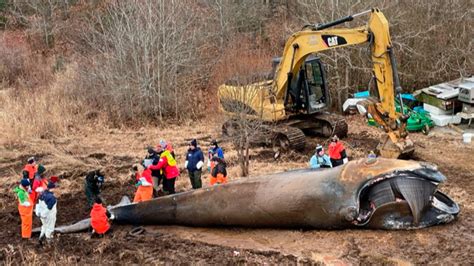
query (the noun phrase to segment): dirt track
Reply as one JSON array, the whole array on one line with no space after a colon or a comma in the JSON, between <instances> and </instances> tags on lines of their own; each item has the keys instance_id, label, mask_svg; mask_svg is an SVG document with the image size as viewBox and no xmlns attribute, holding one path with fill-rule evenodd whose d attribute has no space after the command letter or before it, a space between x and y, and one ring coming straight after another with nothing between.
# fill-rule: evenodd
<instances>
[{"instance_id":1,"label":"dirt track","mask_svg":"<svg viewBox=\"0 0 474 266\"><path fill-rule=\"evenodd\" d=\"M315 263L377 263L402 264L406 262L447 264L460 263L468 264L474 262L473 248L474 244L473 221L474 202L471 195L474 194L472 157L474 153L474 145L467 146L461 143L459 136L436 132L429 136L411 134L417 144L416 159L436 163L449 181L440 188L460 204L461 212L458 220L448 225L419 230L405 231L346 230L342 231L223 228L193 228L174 226L162 226L146 227L146 233L135 238L128 235L131 226L116 226L111 234L102 239L90 239L87 233L58 236L54 246L43 249L32 243L21 243L19 235L19 219L13 194L11 190L26 157L30 154L37 154L51 172L64 174L58 192L58 225L83 219L89 211L84 207L85 197L82 191L83 176L86 171L100 166L105 167L108 182L103 197L111 204L117 202L122 195L133 195L133 188L127 176L128 166L143 155L143 148L150 138L158 133L154 131L143 133L112 131L105 134L86 134L53 140L33 140L26 144L6 143L1 150L0 167L1 186L0 219L0 261L11 262L56 263L147 263L162 262L185 263L263 263L278 264ZM292 168L304 167L312 148L307 148L306 155L292 154L285 156L278 162L273 162L270 155L261 149L254 149L251 174L280 171ZM374 149L377 142L376 130L367 126L357 118L350 118L351 131L347 143L352 157L361 157L367 150ZM186 145L179 136L173 136L171 132L159 132L173 140L180 154ZM184 174L176 187L181 191L189 189L189 182ZM314 138L310 146L325 140ZM234 166L230 171L235 178L237 170ZM234 155L230 151L230 147L226 147L230 158Z\"/></svg>"}]
</instances>

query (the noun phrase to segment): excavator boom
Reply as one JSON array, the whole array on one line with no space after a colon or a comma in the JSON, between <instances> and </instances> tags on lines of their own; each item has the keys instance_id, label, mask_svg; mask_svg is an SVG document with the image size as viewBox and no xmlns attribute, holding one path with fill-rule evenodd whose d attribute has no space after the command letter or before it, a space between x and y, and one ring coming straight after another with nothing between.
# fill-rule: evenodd
<instances>
[{"instance_id":1,"label":"excavator boom","mask_svg":"<svg viewBox=\"0 0 474 266\"><path fill-rule=\"evenodd\" d=\"M383 157L396 158L413 153L414 145L408 137L405 129L406 117L402 114L396 112L395 105L395 95L400 93L401 89L389 31L389 24L383 13L376 9L372 9L355 15L346 17L323 25L309 25L303 30L295 33L288 40L285 46L281 63L277 69L277 74L274 80L274 91L277 101L283 101L284 105L288 105L291 80L296 76L301 65L309 55L331 49L367 43L371 45L371 57L373 65L373 72L379 97L378 102L368 105L368 112L383 128L387 134L377 149ZM349 29L340 28L332 29L330 27L343 23L366 13L371 13L367 26Z\"/></svg>"},{"instance_id":2,"label":"excavator boom","mask_svg":"<svg viewBox=\"0 0 474 266\"><path fill-rule=\"evenodd\" d=\"M297 141L304 131L319 129L323 136L340 133L347 134L347 124L335 114L325 112L329 107L330 99L324 76L324 70L319 59L311 56L326 50L367 43L370 45L374 76L377 92L377 99L367 106L368 112L384 130L386 134L378 148L382 157L397 158L403 155L410 155L414 150L414 145L408 137L405 128L407 116L396 112L395 103L395 96L401 92L389 29L389 23L383 14L377 9L372 9L328 23L319 25L307 25L302 30L295 33L287 40L280 62L277 67L272 81L259 82L243 86L237 86L230 84L223 85L219 88L218 97L224 112L231 113L236 113L236 107L244 106L245 115L268 122L285 122L287 126L298 129L298 138L292 138ZM365 14L371 14L367 25L354 28L331 28ZM292 140L285 132L280 134L284 139L288 140L291 146L299 146L291 144Z\"/></svg>"}]
</instances>

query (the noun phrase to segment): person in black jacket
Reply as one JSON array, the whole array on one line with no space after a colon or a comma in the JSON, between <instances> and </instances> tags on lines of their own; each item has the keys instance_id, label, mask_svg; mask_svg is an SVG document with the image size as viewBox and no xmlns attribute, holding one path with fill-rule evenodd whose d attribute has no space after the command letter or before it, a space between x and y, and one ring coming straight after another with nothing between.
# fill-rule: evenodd
<instances>
[{"instance_id":1,"label":"person in black jacket","mask_svg":"<svg viewBox=\"0 0 474 266\"><path fill-rule=\"evenodd\" d=\"M198 189L202 187L202 179L201 181L202 168L204 164L204 157L203 153L197 143L197 139L194 139L190 142L186 157L185 166L187 168L191 184L193 189Z\"/></svg>"},{"instance_id":2,"label":"person in black jacket","mask_svg":"<svg viewBox=\"0 0 474 266\"><path fill-rule=\"evenodd\" d=\"M93 206L95 198L100 196L100 195L103 185L105 179L104 175L99 171L101 170L95 170L90 172L86 175L85 182L85 193L87 198L89 209Z\"/></svg>"},{"instance_id":3,"label":"person in black jacket","mask_svg":"<svg viewBox=\"0 0 474 266\"><path fill-rule=\"evenodd\" d=\"M160 193L160 185L163 181L164 177L164 175L161 169L152 169L151 172L153 184L153 191L154 197L158 197ZM151 147L148 147L147 150L148 153L142 163L143 167L146 168L150 165L156 165L160 159L160 154L162 153L157 151Z\"/></svg>"}]
</instances>

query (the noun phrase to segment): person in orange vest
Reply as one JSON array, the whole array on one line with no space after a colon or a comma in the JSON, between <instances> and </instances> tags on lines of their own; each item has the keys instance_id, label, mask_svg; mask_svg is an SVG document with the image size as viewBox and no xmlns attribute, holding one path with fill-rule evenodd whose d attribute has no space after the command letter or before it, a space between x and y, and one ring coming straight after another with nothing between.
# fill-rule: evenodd
<instances>
[{"instance_id":1,"label":"person in orange vest","mask_svg":"<svg viewBox=\"0 0 474 266\"><path fill-rule=\"evenodd\" d=\"M332 165L332 167L335 167L344 164L348 162L348 160L345 148L343 145L343 143L339 141L338 135L334 135L332 138L328 148L328 152Z\"/></svg>"},{"instance_id":2,"label":"person in orange vest","mask_svg":"<svg viewBox=\"0 0 474 266\"><path fill-rule=\"evenodd\" d=\"M38 166L34 157L30 157L29 159L28 157L27 163L24 167L23 171L25 171L24 173L26 172L30 181L30 184L34 183L33 182L33 180L38 169Z\"/></svg>"},{"instance_id":3,"label":"person in orange vest","mask_svg":"<svg viewBox=\"0 0 474 266\"><path fill-rule=\"evenodd\" d=\"M168 145L165 140L161 140L159 145L157 147L157 152L160 153L160 157L159 161L155 164L149 165L147 168L151 170L156 170L163 169L165 177L163 181L163 189L166 194L175 194L175 182L180 173L175 159L172 155L169 149L167 149Z\"/></svg>"},{"instance_id":4,"label":"person in orange vest","mask_svg":"<svg viewBox=\"0 0 474 266\"><path fill-rule=\"evenodd\" d=\"M90 214L91 218L91 226L93 230L92 232L93 236L97 235L100 237L104 235L110 228L109 217L110 219L110 214L107 210L102 204L102 199L99 197L95 197L94 203L91 210Z\"/></svg>"},{"instance_id":5,"label":"person in orange vest","mask_svg":"<svg viewBox=\"0 0 474 266\"><path fill-rule=\"evenodd\" d=\"M132 168L133 171L135 176L135 180L136 184L135 185L137 188L133 202L137 202L146 201L152 199L153 195L153 186L152 175L151 170L147 168L140 173L138 169L138 165L135 164Z\"/></svg>"},{"instance_id":6,"label":"person in orange vest","mask_svg":"<svg viewBox=\"0 0 474 266\"><path fill-rule=\"evenodd\" d=\"M18 208L21 220L21 234L23 239L31 239L32 227L33 204L28 191L30 186L29 179L22 179L20 185L14 189L18 199Z\"/></svg>"},{"instance_id":7,"label":"person in orange vest","mask_svg":"<svg viewBox=\"0 0 474 266\"><path fill-rule=\"evenodd\" d=\"M226 165L225 160L219 157L215 156L212 159L214 166L211 172L210 181L210 185L221 184L227 183L227 176Z\"/></svg>"}]
</instances>

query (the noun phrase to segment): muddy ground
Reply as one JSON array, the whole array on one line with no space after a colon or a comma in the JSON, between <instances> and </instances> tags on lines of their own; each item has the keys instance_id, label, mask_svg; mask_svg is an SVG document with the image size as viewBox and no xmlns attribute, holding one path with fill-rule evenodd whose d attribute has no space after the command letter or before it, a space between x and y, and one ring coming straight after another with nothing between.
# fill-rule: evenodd
<instances>
[{"instance_id":1,"label":"muddy ground","mask_svg":"<svg viewBox=\"0 0 474 266\"><path fill-rule=\"evenodd\" d=\"M435 130L427 136L420 134L411 135L416 144L415 159L435 163L449 179L440 189L460 204L461 212L457 220L451 224L411 231L355 230L336 231L228 228L196 228L176 226L148 226L145 233L134 237L129 234L131 226L114 226L112 233L101 239L91 239L88 233L57 235L54 244L48 247L38 247L36 238L26 242L20 240L20 221L12 189L19 178L21 169L27 157L35 154L47 168L49 175L61 175L60 187L55 192L58 196L58 225L81 220L88 215L83 187L84 174L91 169L101 168L105 171L107 180L103 195L108 204L116 204L122 195L133 195L134 187L129 178L128 168L143 157L146 145L157 143L161 137L169 139L174 143L181 165L188 138L197 136L203 146L207 146L209 140L217 130L185 126L166 130L154 129L142 129L138 131L115 130L83 131L62 138L25 140L21 142L2 136L0 150L0 228L0 260L7 264L28 262L38 264L91 263L148 263L229 264L265 263L274 264L360 264L373 263L396 264L417 263L452 264L456 263L469 264L474 262L473 248L474 244L474 204L472 196L474 192L474 145L464 145L458 132L446 130ZM290 153L274 162L272 154L263 148L252 149L251 175L282 171L305 167L316 143L328 144L325 139L313 137L304 153ZM362 119L349 116L350 134L345 140L351 158L360 158L375 147L381 134L375 129L366 125ZM229 143L223 143L227 158L231 162L230 179L238 179L238 167L233 161L236 155ZM185 172L177 183L177 191L185 191L191 188ZM35 218L34 224L39 226L39 221Z\"/></svg>"}]
</instances>

